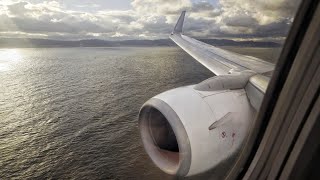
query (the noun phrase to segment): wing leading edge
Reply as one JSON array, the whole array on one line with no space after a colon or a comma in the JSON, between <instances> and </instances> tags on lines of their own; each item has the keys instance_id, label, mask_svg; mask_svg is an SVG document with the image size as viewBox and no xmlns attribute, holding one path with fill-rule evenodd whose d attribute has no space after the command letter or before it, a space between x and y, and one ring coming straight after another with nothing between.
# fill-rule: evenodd
<instances>
[{"instance_id":1,"label":"wing leading edge","mask_svg":"<svg viewBox=\"0 0 320 180\"><path fill-rule=\"evenodd\" d=\"M171 39L179 46L199 62L215 74L218 75L224 75L229 74L233 72L239 72L243 71L248 70L254 71L256 73L261 74L273 71L274 69L274 64L270 63L254 57L246 56L218 48L189 37L182 34L183 23L185 15L185 11L183 11L180 16L174 29L170 36Z\"/></svg>"}]
</instances>

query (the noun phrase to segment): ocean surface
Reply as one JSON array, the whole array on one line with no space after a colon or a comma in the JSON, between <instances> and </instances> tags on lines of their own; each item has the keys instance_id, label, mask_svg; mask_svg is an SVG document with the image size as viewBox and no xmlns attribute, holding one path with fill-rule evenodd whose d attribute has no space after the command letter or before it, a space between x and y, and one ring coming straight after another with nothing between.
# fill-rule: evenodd
<instances>
[{"instance_id":1,"label":"ocean surface","mask_svg":"<svg viewBox=\"0 0 320 180\"><path fill-rule=\"evenodd\" d=\"M115 48L52 48L0 49L0 179L163 179L175 179L173 177L166 175L156 168L146 154L142 147L137 120L139 109L143 103L153 96L166 90L186 85L194 84L213 76L211 72L202 66L178 47L152 47L146 48L119 47ZM262 58L274 62L281 49L261 48L238 48L228 47L226 49Z\"/></svg>"}]
</instances>

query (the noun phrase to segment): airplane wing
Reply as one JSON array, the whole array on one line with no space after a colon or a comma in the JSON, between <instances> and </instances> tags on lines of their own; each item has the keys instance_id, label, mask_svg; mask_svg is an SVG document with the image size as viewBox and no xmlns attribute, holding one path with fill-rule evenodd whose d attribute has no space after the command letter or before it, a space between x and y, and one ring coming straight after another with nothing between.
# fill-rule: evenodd
<instances>
[{"instance_id":1,"label":"airplane wing","mask_svg":"<svg viewBox=\"0 0 320 180\"><path fill-rule=\"evenodd\" d=\"M218 48L210 45L189 37L182 34L182 30L185 13L187 12L183 11L180 16L174 29L170 36L171 39L185 51L189 54L199 62L215 74L218 75L224 75L229 74L233 72L240 72L246 70L250 70L260 74L266 73L270 72L274 70L274 64L270 63L254 57L248 56L243 55Z\"/></svg>"}]
</instances>

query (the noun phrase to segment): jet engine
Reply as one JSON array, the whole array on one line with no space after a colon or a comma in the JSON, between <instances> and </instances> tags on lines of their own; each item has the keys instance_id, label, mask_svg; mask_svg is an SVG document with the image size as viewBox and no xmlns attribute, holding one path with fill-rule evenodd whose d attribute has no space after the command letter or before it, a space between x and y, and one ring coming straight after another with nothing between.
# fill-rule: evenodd
<instances>
[{"instance_id":1,"label":"jet engine","mask_svg":"<svg viewBox=\"0 0 320 180\"><path fill-rule=\"evenodd\" d=\"M139 126L144 147L147 153L155 165L168 174L183 176L190 176L204 172L214 167L236 153L239 152L248 135L253 118L256 111L251 105L246 94L245 87L249 78L252 74L249 72L238 75L234 75L216 76L196 85L187 86L167 91L156 96L147 101L141 108L139 116Z\"/></svg>"}]
</instances>

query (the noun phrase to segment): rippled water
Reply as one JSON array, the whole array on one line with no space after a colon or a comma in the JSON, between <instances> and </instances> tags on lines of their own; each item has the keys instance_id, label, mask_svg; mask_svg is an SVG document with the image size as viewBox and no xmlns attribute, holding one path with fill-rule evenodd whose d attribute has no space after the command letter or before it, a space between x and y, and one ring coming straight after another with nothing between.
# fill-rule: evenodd
<instances>
[{"instance_id":1,"label":"rippled water","mask_svg":"<svg viewBox=\"0 0 320 180\"><path fill-rule=\"evenodd\" d=\"M137 117L140 106L148 99L159 93L172 88L199 82L214 75L196 62L179 48L173 47L155 48L62 48L40 49L0 49L0 179L15 178L22 179L33 178L104 179L154 179L173 178L164 174L153 165L142 148L137 125ZM271 57L266 48L264 56Z\"/></svg>"}]
</instances>

